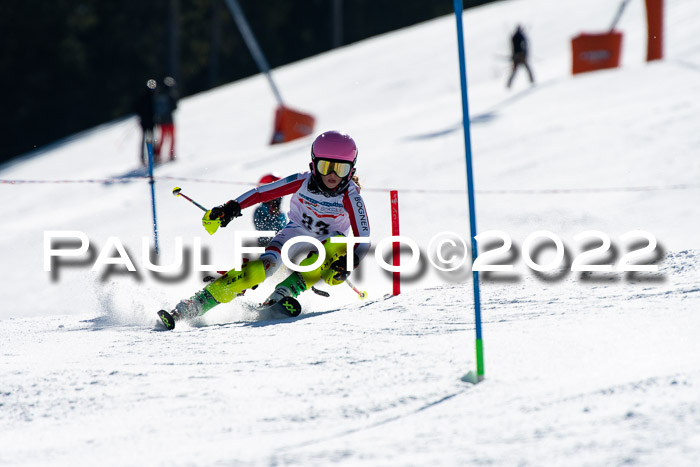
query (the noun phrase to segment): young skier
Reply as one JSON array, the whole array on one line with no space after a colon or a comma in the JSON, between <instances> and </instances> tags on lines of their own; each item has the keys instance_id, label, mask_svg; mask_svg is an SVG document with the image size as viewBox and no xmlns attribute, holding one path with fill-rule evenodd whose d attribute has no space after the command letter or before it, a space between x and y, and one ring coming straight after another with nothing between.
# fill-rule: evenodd
<instances>
[{"instance_id":1,"label":"young skier","mask_svg":"<svg viewBox=\"0 0 700 467\"><path fill-rule=\"evenodd\" d=\"M318 136L312 144L310 172L298 173L268 184L254 188L235 199L213 208L209 214L209 219L219 219L223 228L234 218L241 216L242 209L291 194L289 222L270 242L258 260L245 262L239 270L231 270L188 299L180 301L170 314L162 310L158 313L167 328L172 330L177 320L198 317L219 304L229 302L245 290L256 286L275 273L282 264L281 250L285 242L300 236L310 236L322 242L327 257L321 266L309 272L294 272L278 285L263 305L270 306L288 297L296 297L322 279L330 285L341 284L350 274L346 256L347 244L330 242L331 237L347 235L351 230L354 237L370 237L370 226L364 203L354 176L358 150L350 135L335 131L329 131ZM292 258L299 254L314 251L299 264L303 266L314 264L318 258L315 248L307 242L299 242L289 247L288 256ZM369 250L369 243L357 243L353 248L355 269ZM300 310L289 310L293 317Z\"/></svg>"}]
</instances>

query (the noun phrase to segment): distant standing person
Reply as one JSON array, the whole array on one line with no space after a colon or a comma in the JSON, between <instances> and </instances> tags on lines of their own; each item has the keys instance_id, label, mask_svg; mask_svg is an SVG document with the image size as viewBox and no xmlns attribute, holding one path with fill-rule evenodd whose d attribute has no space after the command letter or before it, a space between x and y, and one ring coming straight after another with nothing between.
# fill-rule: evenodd
<instances>
[{"instance_id":1,"label":"distant standing person","mask_svg":"<svg viewBox=\"0 0 700 467\"><path fill-rule=\"evenodd\" d=\"M177 107L178 95L175 79L169 76L164 79L164 85L156 95L154 104L155 108L155 122L159 131L159 136L155 150L156 159L160 162L164 144L168 141L169 149L169 161L175 160L175 128L173 114Z\"/></svg>"},{"instance_id":2,"label":"distant standing person","mask_svg":"<svg viewBox=\"0 0 700 467\"><path fill-rule=\"evenodd\" d=\"M146 88L138 95L134 107L135 113L139 116L142 133L142 138L139 152L142 165L146 166L148 161L147 146L147 142L153 143L154 129L154 96L157 85L156 80L149 79L146 84Z\"/></svg>"},{"instance_id":3,"label":"distant standing person","mask_svg":"<svg viewBox=\"0 0 700 467\"><path fill-rule=\"evenodd\" d=\"M521 26L518 25L515 32L511 38L512 44L512 72L507 83L507 87L510 88L515 75L518 68L523 65L527 71L529 76L530 82L534 84L534 79L533 74L528 62L528 41Z\"/></svg>"}]
</instances>

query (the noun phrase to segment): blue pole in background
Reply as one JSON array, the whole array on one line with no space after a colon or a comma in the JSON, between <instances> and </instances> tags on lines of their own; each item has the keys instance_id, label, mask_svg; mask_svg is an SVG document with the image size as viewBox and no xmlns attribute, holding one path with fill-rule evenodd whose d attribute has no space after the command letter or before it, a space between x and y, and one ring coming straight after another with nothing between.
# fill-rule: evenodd
<instances>
[{"instance_id":1,"label":"blue pole in background","mask_svg":"<svg viewBox=\"0 0 700 467\"><path fill-rule=\"evenodd\" d=\"M156 213L155 198L155 194L153 172L153 153L152 136L148 138L146 143L148 155L148 170L149 182L151 189L152 213L153 220L154 238L154 247L156 255L159 254L159 249L158 234Z\"/></svg>"},{"instance_id":2,"label":"blue pole in background","mask_svg":"<svg viewBox=\"0 0 700 467\"><path fill-rule=\"evenodd\" d=\"M460 72L464 136L466 159L467 185L470 225L472 264L476 261L478 253L476 239L476 223L473 178L470 127L467 88L466 63L464 43L462 18L463 12L463 0L453 0L454 10L456 15ZM483 348L481 322L481 314L479 280L478 271L473 271L473 280L475 315L477 371L475 376L471 371L462 378L465 381L476 383L484 379Z\"/></svg>"}]
</instances>

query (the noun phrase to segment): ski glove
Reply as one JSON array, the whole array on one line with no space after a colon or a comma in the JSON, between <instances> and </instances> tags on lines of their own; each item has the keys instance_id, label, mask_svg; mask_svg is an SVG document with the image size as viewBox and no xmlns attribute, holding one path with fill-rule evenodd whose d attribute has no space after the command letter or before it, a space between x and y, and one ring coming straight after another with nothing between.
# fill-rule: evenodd
<instances>
[{"instance_id":1,"label":"ski glove","mask_svg":"<svg viewBox=\"0 0 700 467\"><path fill-rule=\"evenodd\" d=\"M226 227L230 221L234 218L241 216L241 208L239 203L234 200L230 200L224 204L216 207L212 208L209 216L210 219L221 219L221 227Z\"/></svg>"},{"instance_id":2,"label":"ski glove","mask_svg":"<svg viewBox=\"0 0 700 467\"><path fill-rule=\"evenodd\" d=\"M343 256L331 264L330 268L336 272L333 276L333 279L339 283L344 281L348 278L352 271L349 271L347 265L347 256ZM354 262L355 268L359 263L359 258L354 254Z\"/></svg>"}]
</instances>

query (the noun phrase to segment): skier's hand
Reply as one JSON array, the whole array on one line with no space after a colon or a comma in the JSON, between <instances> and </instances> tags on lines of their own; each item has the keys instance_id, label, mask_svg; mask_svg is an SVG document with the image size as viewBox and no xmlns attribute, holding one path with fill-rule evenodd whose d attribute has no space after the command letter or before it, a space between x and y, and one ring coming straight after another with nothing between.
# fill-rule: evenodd
<instances>
[{"instance_id":1,"label":"skier's hand","mask_svg":"<svg viewBox=\"0 0 700 467\"><path fill-rule=\"evenodd\" d=\"M352 271L348 270L347 261L347 256L343 256L332 263L330 267L335 273L333 276L334 282L339 283L344 282L348 278ZM359 262L359 258L355 254L354 259L354 263L356 267Z\"/></svg>"},{"instance_id":2,"label":"skier's hand","mask_svg":"<svg viewBox=\"0 0 700 467\"><path fill-rule=\"evenodd\" d=\"M241 208L239 203L234 200L230 200L224 204L216 207L212 208L209 216L210 219L221 219L221 227L226 227L230 221L234 218L241 216Z\"/></svg>"}]
</instances>

